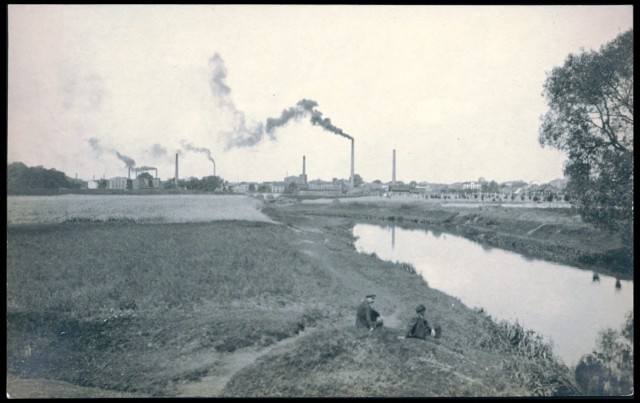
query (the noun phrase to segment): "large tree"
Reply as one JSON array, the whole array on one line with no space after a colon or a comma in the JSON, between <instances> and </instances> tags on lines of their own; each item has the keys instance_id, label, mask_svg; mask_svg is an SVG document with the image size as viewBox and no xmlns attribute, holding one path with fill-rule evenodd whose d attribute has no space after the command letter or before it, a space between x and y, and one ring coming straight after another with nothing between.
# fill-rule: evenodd
<instances>
[{"instance_id":1,"label":"large tree","mask_svg":"<svg viewBox=\"0 0 640 403\"><path fill-rule=\"evenodd\" d=\"M633 236L633 31L629 30L604 46L598 51L582 51L578 55L570 54L562 67L555 67L547 77L543 92L549 107L543 118L539 133L540 144L554 147L566 152L568 156L564 170L568 180L566 191L570 193L573 204L585 221L612 232L621 234L632 257Z\"/></svg>"}]
</instances>

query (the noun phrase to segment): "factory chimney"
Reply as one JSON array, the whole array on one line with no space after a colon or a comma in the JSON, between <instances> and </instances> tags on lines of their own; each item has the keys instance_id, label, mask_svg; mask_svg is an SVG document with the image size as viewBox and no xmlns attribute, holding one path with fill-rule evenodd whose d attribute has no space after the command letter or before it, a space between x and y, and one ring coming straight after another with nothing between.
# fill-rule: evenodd
<instances>
[{"instance_id":1,"label":"factory chimney","mask_svg":"<svg viewBox=\"0 0 640 403\"><path fill-rule=\"evenodd\" d=\"M179 185L178 174L178 153L176 153L175 166L175 176L174 181L175 179L175 185L177 189Z\"/></svg>"},{"instance_id":2,"label":"factory chimney","mask_svg":"<svg viewBox=\"0 0 640 403\"><path fill-rule=\"evenodd\" d=\"M128 167L128 179L131 179L131 167Z\"/></svg>"},{"instance_id":3,"label":"factory chimney","mask_svg":"<svg viewBox=\"0 0 640 403\"><path fill-rule=\"evenodd\" d=\"M155 177L157 180L158 176L158 171L156 167L155 172Z\"/></svg>"},{"instance_id":4,"label":"factory chimney","mask_svg":"<svg viewBox=\"0 0 640 403\"><path fill-rule=\"evenodd\" d=\"M397 150L393 149L392 168L392 184L395 185L396 183L396 151Z\"/></svg>"},{"instance_id":5,"label":"factory chimney","mask_svg":"<svg viewBox=\"0 0 640 403\"><path fill-rule=\"evenodd\" d=\"M350 181L351 187L354 188L354 140L355 139L351 138L351 162Z\"/></svg>"},{"instance_id":6,"label":"factory chimney","mask_svg":"<svg viewBox=\"0 0 640 403\"><path fill-rule=\"evenodd\" d=\"M303 180L306 185L307 183L306 166L306 156L303 155L302 175L302 180Z\"/></svg>"}]
</instances>

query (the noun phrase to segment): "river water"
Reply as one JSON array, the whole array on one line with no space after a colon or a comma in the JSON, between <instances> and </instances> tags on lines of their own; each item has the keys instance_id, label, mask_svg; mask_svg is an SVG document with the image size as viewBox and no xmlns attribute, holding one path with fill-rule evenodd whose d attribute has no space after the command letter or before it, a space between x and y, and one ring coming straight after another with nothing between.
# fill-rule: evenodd
<instances>
[{"instance_id":1,"label":"river water","mask_svg":"<svg viewBox=\"0 0 640 403\"><path fill-rule=\"evenodd\" d=\"M481 308L495 319L503 319L519 323L527 330L533 330L553 344L556 355L568 365L575 365L581 356L590 352L596 347L596 340L600 331L610 327L619 331L625 320L626 314L633 310L633 281L619 280L613 277L546 261L527 258L514 252L484 246L462 237L421 229L413 230L390 226L381 226L366 224L356 224L352 232L357 238L355 245L359 252L374 253L383 260L410 263L426 281L430 287L460 299L469 308Z\"/></svg>"}]
</instances>

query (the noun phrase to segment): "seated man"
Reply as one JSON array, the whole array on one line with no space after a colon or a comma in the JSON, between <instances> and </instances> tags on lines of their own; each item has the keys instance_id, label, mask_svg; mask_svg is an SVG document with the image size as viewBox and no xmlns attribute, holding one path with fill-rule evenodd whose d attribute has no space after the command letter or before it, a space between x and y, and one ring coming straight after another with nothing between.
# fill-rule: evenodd
<instances>
[{"instance_id":1,"label":"seated man","mask_svg":"<svg viewBox=\"0 0 640 403\"><path fill-rule=\"evenodd\" d=\"M376 310L371 307L371 305L375 300L375 294L371 294L366 296L366 298L358 307L356 315L356 327L365 327L371 331L375 328L383 326L383 318Z\"/></svg>"}]
</instances>

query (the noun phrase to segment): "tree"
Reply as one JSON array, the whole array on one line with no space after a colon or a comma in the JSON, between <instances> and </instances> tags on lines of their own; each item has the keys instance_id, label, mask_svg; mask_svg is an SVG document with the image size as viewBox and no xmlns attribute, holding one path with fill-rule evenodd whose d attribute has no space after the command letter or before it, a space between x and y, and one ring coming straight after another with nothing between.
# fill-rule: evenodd
<instances>
[{"instance_id":1,"label":"tree","mask_svg":"<svg viewBox=\"0 0 640 403\"><path fill-rule=\"evenodd\" d=\"M631 259L633 254L633 30L629 30L601 48L599 52L583 50L579 55L570 54L563 66L554 68L545 81L543 92L550 110L544 115L539 134L539 141L542 146L548 145L567 152L568 156L564 171L568 181L566 190L574 206L585 221L598 227L621 235Z\"/></svg>"},{"instance_id":2,"label":"tree","mask_svg":"<svg viewBox=\"0 0 640 403\"><path fill-rule=\"evenodd\" d=\"M633 393L633 376L634 372L633 347L634 340L633 335L634 319L633 310L627 314L625 323L620 331L608 328L599 332L597 343L597 349L591 353L582 357L575 369L576 380L585 395L594 396L613 396L628 395Z\"/></svg>"},{"instance_id":3,"label":"tree","mask_svg":"<svg viewBox=\"0 0 640 403\"><path fill-rule=\"evenodd\" d=\"M298 189L298 185L294 182L290 182L286 187L284 191L284 193L290 194L294 194L297 193Z\"/></svg>"},{"instance_id":4,"label":"tree","mask_svg":"<svg viewBox=\"0 0 640 403\"><path fill-rule=\"evenodd\" d=\"M354 187L358 187L362 185L365 182L359 174L354 174L353 181L354 179Z\"/></svg>"},{"instance_id":5,"label":"tree","mask_svg":"<svg viewBox=\"0 0 640 403\"><path fill-rule=\"evenodd\" d=\"M137 178L144 179L153 179L153 176L147 172L143 172L139 174L138 174Z\"/></svg>"}]
</instances>

